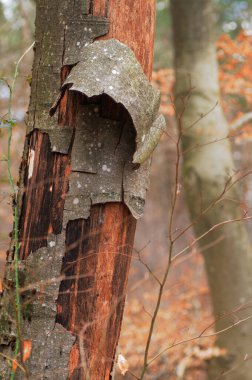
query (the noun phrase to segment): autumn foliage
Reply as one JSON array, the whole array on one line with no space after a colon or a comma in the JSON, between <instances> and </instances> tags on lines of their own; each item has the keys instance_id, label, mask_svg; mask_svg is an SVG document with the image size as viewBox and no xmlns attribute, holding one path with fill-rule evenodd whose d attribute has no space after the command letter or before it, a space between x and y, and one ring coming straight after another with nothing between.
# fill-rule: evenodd
<instances>
[{"instance_id":1,"label":"autumn foliage","mask_svg":"<svg viewBox=\"0 0 252 380\"><path fill-rule=\"evenodd\" d=\"M232 40L229 35L221 35L217 42L217 47L218 59L220 64L219 77L221 89L221 92L224 98L224 106L226 111L230 114L245 111L252 105L252 69L250 63L252 60L252 36L246 36L242 31L235 40ZM236 108L231 110L231 105L231 103Z\"/></svg>"},{"instance_id":2,"label":"autumn foliage","mask_svg":"<svg viewBox=\"0 0 252 380\"><path fill-rule=\"evenodd\" d=\"M219 79L222 105L226 116L229 122L232 122L240 117L245 113L251 111L252 107L252 68L251 64L252 60L252 35L248 35L241 31L236 39L232 39L228 34L224 34L219 37L216 44L217 50L217 54L219 65ZM162 100L161 111L168 117L174 116L174 110L171 97L175 78L173 69L168 68L156 71L153 76L153 80L161 90L162 96ZM249 124L243 126L243 137L248 137L252 134L252 130Z\"/></svg>"},{"instance_id":3,"label":"autumn foliage","mask_svg":"<svg viewBox=\"0 0 252 380\"><path fill-rule=\"evenodd\" d=\"M202 257L198 255L186 256L186 272L177 267L169 280L160 312L151 350L152 358L165 347L169 347L166 352L153 363L148 374L150 379L174 379L205 379L207 365L207 361L215 356L222 356L226 352L221 352L215 345L215 337L204 339L192 339L209 326L207 333L213 333L213 322L209 295L205 277L200 269L203 265ZM221 35L216 44L219 67L220 97L223 109L228 121L232 122L251 110L252 102L252 69L250 63L252 59L252 37L241 32L234 41L229 35ZM156 295L146 284L145 289L141 294L140 300L131 296L130 301L126 306L119 352L127 359L130 370L136 371L140 365L148 329L148 323ZM175 80L173 68L164 68L153 73L153 82L161 91L161 112L165 114L168 120L174 118L173 88ZM252 129L249 124L242 127L242 138L252 137ZM197 267L197 275L194 274Z\"/></svg>"}]
</instances>

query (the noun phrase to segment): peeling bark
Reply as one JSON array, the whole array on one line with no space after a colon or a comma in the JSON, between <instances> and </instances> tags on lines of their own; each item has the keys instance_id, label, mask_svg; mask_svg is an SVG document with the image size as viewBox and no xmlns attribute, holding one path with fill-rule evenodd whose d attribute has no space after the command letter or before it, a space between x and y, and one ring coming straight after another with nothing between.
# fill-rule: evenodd
<instances>
[{"instance_id":1,"label":"peeling bark","mask_svg":"<svg viewBox=\"0 0 252 380\"><path fill-rule=\"evenodd\" d=\"M147 179L140 189L134 188L134 176L143 170L145 163L138 168L133 168L132 160L135 149L135 133L132 121L124 107L105 96L88 98L80 93L66 89L60 96L57 110L52 117L49 111L71 69L80 59L88 45L98 38L117 38L133 49L146 74L150 78L152 60L155 11L155 0L146 4L145 0L119 2L112 0L78 0L71 4L68 0L58 1L38 0L37 5L35 56L34 60L31 97L27 122L27 135L20 176L20 257L23 268L22 291L22 339L30 339L32 343L32 353L26 364L26 369L32 379L80 379L105 380L110 379L114 364L116 348L119 337L136 222L130 210L137 210L135 216L141 213L147 184ZM8 256L6 275L6 288L2 300L1 317L4 309L12 311L5 320L6 339L0 345L3 354L12 357L15 339L15 309L11 304L14 296L13 269L13 251ZM108 162L99 162L99 141L94 139L95 154L93 160L86 154L91 143L89 134L83 134L81 127L87 121L87 131L98 133L103 145L110 140L114 141L112 157L108 156L109 162L119 163L120 168L110 175ZM91 194L82 191L94 175L98 176L102 170L106 175L104 192L96 192L96 182L91 183ZM9 368L7 361L0 357L3 364L3 379L8 378ZM123 174L126 165L132 165L132 177L130 181ZM26 378L18 367L15 378ZM125 24L128 20L132 28L126 31ZM101 132L104 122L108 128ZM21 355L16 358L23 365ZM113 187L115 180L118 184L115 191Z\"/></svg>"},{"instance_id":2,"label":"peeling bark","mask_svg":"<svg viewBox=\"0 0 252 380\"><path fill-rule=\"evenodd\" d=\"M22 335L22 340L30 340L32 343L32 354L26 363L32 379L67 379L69 354L76 339L75 336L60 324L55 322L57 313L56 302L58 296L61 279L60 273L65 249L65 244L64 235L49 235L47 247L40 248L25 261L25 274L24 289L28 289L22 292L23 312ZM14 379L23 379L24 375L18 369ZM25 309L24 305L28 306Z\"/></svg>"},{"instance_id":3,"label":"peeling bark","mask_svg":"<svg viewBox=\"0 0 252 380\"><path fill-rule=\"evenodd\" d=\"M89 98L106 94L116 102L122 104L129 114L133 122L134 127L136 131L136 151L133 157L133 162L141 164L150 157L160 138L166 126L164 117L158 114L160 103L160 91L152 87L135 57L132 51L125 45L114 39L106 41L100 41L90 45L84 50L79 63L73 68L63 85L63 91L67 87L72 91L77 91L84 94ZM147 146L146 141L151 141L152 139L153 143ZM156 136L155 140L151 137Z\"/></svg>"}]
</instances>

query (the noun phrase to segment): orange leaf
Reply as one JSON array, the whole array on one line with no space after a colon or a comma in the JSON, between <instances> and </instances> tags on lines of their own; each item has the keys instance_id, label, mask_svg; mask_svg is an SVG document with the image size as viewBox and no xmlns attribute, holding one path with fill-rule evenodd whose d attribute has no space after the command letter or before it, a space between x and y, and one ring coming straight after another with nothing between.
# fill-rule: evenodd
<instances>
[{"instance_id":1,"label":"orange leaf","mask_svg":"<svg viewBox=\"0 0 252 380\"><path fill-rule=\"evenodd\" d=\"M12 362L12 368L13 372L15 372L17 368L17 361L15 358Z\"/></svg>"},{"instance_id":2,"label":"orange leaf","mask_svg":"<svg viewBox=\"0 0 252 380\"><path fill-rule=\"evenodd\" d=\"M23 361L25 361L29 358L31 354L32 346L31 340L25 340L23 346Z\"/></svg>"}]
</instances>

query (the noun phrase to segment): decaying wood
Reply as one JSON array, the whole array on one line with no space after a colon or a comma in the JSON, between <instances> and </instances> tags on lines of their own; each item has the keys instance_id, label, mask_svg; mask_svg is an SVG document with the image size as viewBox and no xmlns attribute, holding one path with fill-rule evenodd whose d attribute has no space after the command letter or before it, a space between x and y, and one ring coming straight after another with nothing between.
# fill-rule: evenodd
<instances>
[{"instance_id":1,"label":"decaying wood","mask_svg":"<svg viewBox=\"0 0 252 380\"><path fill-rule=\"evenodd\" d=\"M36 281L49 282L48 276L55 276L54 292L58 292L56 311L49 303L50 318L56 322L49 332L46 325L47 313L31 313L23 324L23 335L33 342L33 351L27 363L27 369L44 367L44 371L31 378L46 379L57 363L59 369L50 377L71 380L76 379L109 380L114 364L116 347L118 342L124 305L127 280L131 257L136 221L123 202L91 205L90 217L64 221L65 201L69 191L71 170L71 157L80 106L92 102L82 95L67 90L61 95L58 112L52 118L49 114L49 110L72 66L78 62L78 53L96 38L116 38L130 47L134 52L149 79L151 75L155 13L155 1L137 0L97 0L75 1L73 5L67 0L56 1L38 0L37 6L35 59L33 69L33 80L29 110L26 148L21 169L21 184L22 204L20 220L20 257L24 263L30 263L23 286L33 290L33 296L30 300L31 310L35 310L40 299L41 286L31 284ZM125 120L125 110L107 97L97 100L101 116L119 122ZM58 274L51 270L37 271L40 278L36 278L36 254L42 257L43 265L51 266L45 252L59 252L59 247L65 251L61 270ZM35 337L38 325L42 326L38 336L51 336L43 346L43 355L40 355L39 342ZM16 378L22 378L22 372L17 368ZM61 339L57 343L57 334L61 334ZM67 345L64 351L64 338ZM69 357L68 364L65 357Z\"/></svg>"},{"instance_id":2,"label":"decaying wood","mask_svg":"<svg viewBox=\"0 0 252 380\"><path fill-rule=\"evenodd\" d=\"M65 326L72 324L72 330L76 329L83 333L90 350L95 347L95 342L100 341L100 350L95 349L93 357L87 359L87 364L90 369L90 378L95 380L102 379L110 379L116 347L119 337L127 280L127 271L123 270L123 266L129 267L131 252L134 236L135 221L124 204L108 203L104 206L94 206L95 210L91 209L91 222L95 222L95 216L101 215L102 219L107 216L106 223L107 234L97 227L97 238L92 245L92 250L98 244L100 249L104 249L104 255L110 254L114 262L113 271L118 274L111 283L111 277L97 283L104 298L103 304L100 303L100 296L97 300L97 304L101 309L100 315L109 315L109 320L102 322L102 317L98 323L88 324L90 320L87 315L83 320L83 314L74 316L78 323L69 317L65 322ZM102 1L93 1L93 14L97 16L108 16L110 23L110 31L106 38L116 38L127 45L133 50L143 67L146 75L150 78L151 74L155 15L155 1L148 2L142 1L124 1L119 4L114 1ZM71 351L69 366L69 380L81 378L79 366L81 359L81 352L77 342ZM116 107L109 99L105 98L102 105L102 115L106 117L117 118L121 113L120 107ZM109 249L108 236L114 236L114 223L115 219L117 227L116 237L122 240L120 244L123 250L121 255L116 254L118 249L111 239L112 245ZM106 306L111 288L118 292L110 306ZM110 339L106 339L109 333L115 335ZM139 13L141 9L142 22L139 22ZM101 290L105 282L107 291ZM76 229L75 225L78 221L72 224L71 228ZM78 273L86 273L87 269L82 270ZM126 31L123 25L129 25ZM86 299L91 296L87 292ZM65 303L62 298L60 305ZM101 332L100 326L104 327ZM104 330L105 323L107 328ZM95 259L91 257L90 261ZM111 344L107 345L110 340Z\"/></svg>"},{"instance_id":3,"label":"decaying wood","mask_svg":"<svg viewBox=\"0 0 252 380\"><path fill-rule=\"evenodd\" d=\"M104 205L96 205L91 208L91 216L87 220L81 219L69 222L66 234L66 255L64 259L64 273L70 280L62 281L58 301L58 314L57 321L80 337L73 347L70 357L69 378L74 379L80 379L85 378L85 368L81 368L85 362L89 371L90 379L109 379L119 335L124 303L126 281L128 273L135 228L135 221L126 207L119 203L108 203ZM84 344L85 357L83 361L79 344Z\"/></svg>"},{"instance_id":4,"label":"decaying wood","mask_svg":"<svg viewBox=\"0 0 252 380\"><path fill-rule=\"evenodd\" d=\"M147 0L149 1L139 0L135 1L131 0L122 0L119 5L117 0L93 0L92 2L93 15L108 17L110 24L109 31L104 38L115 38L127 45L134 53L136 57L141 64L148 79L151 79L153 58L153 49L155 25L155 0Z\"/></svg>"}]
</instances>

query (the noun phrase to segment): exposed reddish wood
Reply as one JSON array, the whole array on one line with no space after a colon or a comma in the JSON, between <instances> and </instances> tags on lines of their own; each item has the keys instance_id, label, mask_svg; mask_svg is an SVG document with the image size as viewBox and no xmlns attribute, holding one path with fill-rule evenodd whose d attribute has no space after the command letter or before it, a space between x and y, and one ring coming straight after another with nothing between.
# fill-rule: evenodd
<instances>
[{"instance_id":1,"label":"exposed reddish wood","mask_svg":"<svg viewBox=\"0 0 252 380\"><path fill-rule=\"evenodd\" d=\"M109 380L120 332L123 313L125 294L130 263L136 222L125 205L121 203L104 204L91 207L91 214L89 220L77 220L69 222L66 235L66 253L63 265L63 272L66 276L66 280L61 283L58 301L58 321L77 335L78 339L72 349L69 359L69 373L68 380L85 379L87 372L81 367L85 363L89 371L90 380ZM116 38L123 42L133 49L147 76L151 78L155 17L155 0L148 1L144 0L93 0L91 10L97 16L108 16L110 23L110 32L104 38ZM110 117L116 120L125 118L125 112L120 106L116 106L105 95L101 104L103 116ZM64 98L61 103L61 111L64 115Z\"/></svg>"},{"instance_id":2,"label":"exposed reddish wood","mask_svg":"<svg viewBox=\"0 0 252 380\"><path fill-rule=\"evenodd\" d=\"M92 206L90 219L85 220L81 219L69 222L66 235L66 253L64 261L66 280L61 282L59 300L61 305L57 321L78 335L81 344L83 334L84 350L87 356L85 358L91 379L109 379L114 353L118 341L125 296L125 291L136 224L127 207L119 203L113 203L102 205ZM75 344L70 359L69 378L85 379L85 375L81 370L81 356Z\"/></svg>"},{"instance_id":3,"label":"exposed reddish wood","mask_svg":"<svg viewBox=\"0 0 252 380\"><path fill-rule=\"evenodd\" d=\"M107 17L109 1L107 0L102 0L96 1L98 0L92 0L92 11L93 15L103 17Z\"/></svg>"},{"instance_id":4,"label":"exposed reddish wood","mask_svg":"<svg viewBox=\"0 0 252 380\"><path fill-rule=\"evenodd\" d=\"M66 250L62 270L67 278L61 283L57 306L57 321L77 335L78 339L73 347L69 357L69 371L68 380L86 379L85 370L81 368L83 351L92 380L109 380L120 332L128 274L136 223L126 206L122 203L108 203L110 204L92 206L90 218L86 220L75 220L68 223L66 234ZM24 258L41 246L46 245L48 233L61 233L64 200L68 187L68 181L71 167L70 156L51 152L48 135L35 131L30 135L29 148L35 151L34 167L32 177L28 178L28 164L25 170L23 204L20 223L21 257ZM96 16L108 16L110 21L110 32L105 38L117 38L133 49L147 76L151 78L155 12L155 0L92 0L91 9ZM58 123L75 127L80 95L66 91L60 102ZM102 101L103 114L114 119L125 119L125 111L104 97ZM63 66L61 74L62 82L71 69Z\"/></svg>"},{"instance_id":5,"label":"exposed reddish wood","mask_svg":"<svg viewBox=\"0 0 252 380\"><path fill-rule=\"evenodd\" d=\"M75 93L76 92L70 92L66 91L62 97L60 101L59 106L58 121L60 125L67 125L71 128L74 128L76 126L77 120L79 101L81 99L80 95ZM61 82L62 84L70 72L70 67L68 66L63 66L61 70Z\"/></svg>"},{"instance_id":6,"label":"exposed reddish wood","mask_svg":"<svg viewBox=\"0 0 252 380\"><path fill-rule=\"evenodd\" d=\"M32 175L29 179L29 162L24 164L24 183L20 221L20 258L25 259L31 253L39 248L47 245L47 238L50 233L59 234L62 229L62 223L64 203L65 196L68 190L68 180L70 173L70 156L52 152L50 142L48 135L35 129L28 137L28 142L29 152L34 151L34 161L33 166ZM76 123L76 119L78 107L78 95L71 93L66 93L61 100L60 105L59 120L59 124L68 125L73 128ZM62 70L62 82L69 72L69 68L65 67Z\"/></svg>"},{"instance_id":7,"label":"exposed reddish wood","mask_svg":"<svg viewBox=\"0 0 252 380\"><path fill-rule=\"evenodd\" d=\"M153 59L153 50L155 26L155 16L156 18L155 8L156 0L93 0L93 12L96 16L109 14L108 15L110 23L109 33L100 39L116 38L130 47L134 52L138 60L141 64L145 73L149 79L151 79Z\"/></svg>"},{"instance_id":8,"label":"exposed reddish wood","mask_svg":"<svg viewBox=\"0 0 252 380\"><path fill-rule=\"evenodd\" d=\"M50 143L48 135L36 130L29 136L29 152L34 151L34 161L33 166L32 175L29 179L29 168L27 164L25 176L23 195L22 208L20 222L20 239L21 243L20 250L20 256L23 260L31 253L39 248L47 245L47 238L49 233L60 234L62 227L62 222L64 198L68 188L68 183L67 179L70 172L69 161L67 155L56 154L51 151Z\"/></svg>"},{"instance_id":9,"label":"exposed reddish wood","mask_svg":"<svg viewBox=\"0 0 252 380\"><path fill-rule=\"evenodd\" d=\"M70 353L69 358L69 378L73 379L74 377L74 375L76 372L78 377L78 373L77 369L79 365L80 355L78 341L73 345L73 346Z\"/></svg>"}]
</instances>

